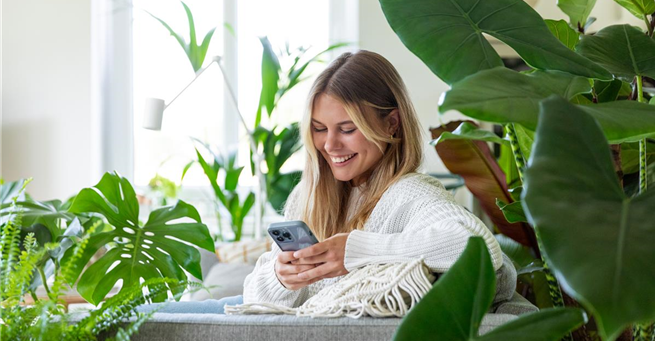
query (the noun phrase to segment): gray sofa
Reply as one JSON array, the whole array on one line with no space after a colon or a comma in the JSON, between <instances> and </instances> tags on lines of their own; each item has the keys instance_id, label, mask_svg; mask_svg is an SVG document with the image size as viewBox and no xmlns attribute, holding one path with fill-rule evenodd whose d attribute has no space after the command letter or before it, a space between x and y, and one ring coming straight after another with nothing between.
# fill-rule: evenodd
<instances>
[{"instance_id":1,"label":"gray sofa","mask_svg":"<svg viewBox=\"0 0 655 341\"><path fill-rule=\"evenodd\" d=\"M302 318L286 315L240 315L155 313L151 320L144 323L132 340L180 340L199 341L222 340L236 341L301 340L321 341L334 340L390 340L402 320L398 318L373 318L367 317L358 319L344 318ZM212 296L205 291L198 291L191 296L192 300L201 300L241 294L243 278L252 271L253 266L244 264L228 264L218 263L215 256L204 251L201 264L205 278L204 285L216 287L210 289ZM480 327L480 332L485 333L496 327L514 319L519 315L537 311L535 306L515 292L511 299L496 304L484 318ZM507 280L516 281L515 272Z\"/></svg>"},{"instance_id":2,"label":"gray sofa","mask_svg":"<svg viewBox=\"0 0 655 341\"><path fill-rule=\"evenodd\" d=\"M267 340L306 341L350 340L359 341L390 340L401 321L401 318L373 318L367 317L358 319L344 318L329 319L325 318L299 318L287 315L229 315L207 314L176 314L156 313L152 319L142 325L138 333L131 338L136 341L155 340L178 340L201 341L227 340L232 341L262 341ZM516 293L511 300L501 304L490 313L485 316L480 327L480 333L486 333L496 327L514 319L520 314L532 312L538 310L532 304Z\"/></svg>"}]
</instances>

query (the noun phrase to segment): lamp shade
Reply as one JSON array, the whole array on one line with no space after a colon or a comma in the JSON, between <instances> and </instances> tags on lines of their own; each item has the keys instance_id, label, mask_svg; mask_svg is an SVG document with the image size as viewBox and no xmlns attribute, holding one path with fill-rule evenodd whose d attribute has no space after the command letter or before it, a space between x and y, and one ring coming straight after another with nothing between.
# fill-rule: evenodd
<instances>
[{"instance_id":1,"label":"lamp shade","mask_svg":"<svg viewBox=\"0 0 655 341\"><path fill-rule=\"evenodd\" d=\"M166 106L163 99L155 98L145 98L144 113L142 127L147 129L160 131L161 129L163 114L164 110Z\"/></svg>"}]
</instances>

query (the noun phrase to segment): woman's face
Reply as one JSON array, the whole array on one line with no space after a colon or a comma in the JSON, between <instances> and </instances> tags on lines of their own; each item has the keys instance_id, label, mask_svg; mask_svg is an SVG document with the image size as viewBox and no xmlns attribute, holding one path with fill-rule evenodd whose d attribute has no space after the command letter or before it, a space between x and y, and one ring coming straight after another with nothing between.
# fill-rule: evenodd
<instances>
[{"instance_id":1,"label":"woman's face","mask_svg":"<svg viewBox=\"0 0 655 341\"><path fill-rule=\"evenodd\" d=\"M342 104L327 94L321 94L315 100L313 109L311 126L313 141L316 148L322 155L329 165L335 178L341 181L352 181L352 186L358 186L365 182L372 171L381 159L383 155L375 144L367 140L351 120Z\"/></svg>"}]
</instances>

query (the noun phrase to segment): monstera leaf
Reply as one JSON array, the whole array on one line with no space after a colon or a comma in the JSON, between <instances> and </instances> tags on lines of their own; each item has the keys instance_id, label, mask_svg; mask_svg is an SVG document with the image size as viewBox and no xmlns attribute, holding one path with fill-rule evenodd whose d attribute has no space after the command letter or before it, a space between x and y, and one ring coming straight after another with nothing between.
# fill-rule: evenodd
<instances>
[{"instance_id":1,"label":"monstera leaf","mask_svg":"<svg viewBox=\"0 0 655 341\"><path fill-rule=\"evenodd\" d=\"M433 287L405 317L394 335L394 341L417 340L435 340L460 341L478 340L483 341L500 340L557 340L586 321L586 316L582 310L565 308L551 309L524 315L483 335L479 335L479 329L484 316L490 309L495 291L495 276L490 256L484 240L480 237L471 237L462 255L448 271L440 277Z\"/></svg>"},{"instance_id":2,"label":"monstera leaf","mask_svg":"<svg viewBox=\"0 0 655 341\"><path fill-rule=\"evenodd\" d=\"M491 1L467 0L380 0L383 11L391 27L408 49L416 55L440 78L448 84L452 84L481 70L502 66L502 60L483 34L487 34L502 41L514 49L530 67L543 70L557 70L586 77L610 80L611 76L606 70L572 51L554 37L541 17L527 4L522 0L499 0Z\"/></svg>"},{"instance_id":3,"label":"monstera leaf","mask_svg":"<svg viewBox=\"0 0 655 341\"><path fill-rule=\"evenodd\" d=\"M548 263L566 292L593 313L603 340L613 340L631 323L655 320L655 315L655 257L655 220L652 215L655 204L655 191L651 190L635 197L627 197L620 185L614 169L608 142L596 121L589 115L561 98L553 97L543 102L532 156L526 172L523 204L530 221L538 229Z\"/></svg>"},{"instance_id":4,"label":"monstera leaf","mask_svg":"<svg viewBox=\"0 0 655 341\"><path fill-rule=\"evenodd\" d=\"M655 79L655 40L652 39L637 28L629 25L615 25L604 28L594 35L585 35L581 40L576 49L579 53L602 66L617 77L629 82L636 76L647 76ZM653 4L655 5L655 1L649 0Z\"/></svg>"},{"instance_id":5,"label":"monstera leaf","mask_svg":"<svg viewBox=\"0 0 655 341\"><path fill-rule=\"evenodd\" d=\"M194 207L182 201L173 206L164 207L153 211L144 225L138 221L139 208L135 192L128 180L116 174L106 173L96 187L83 189L77 196L70 209L74 213L94 212L103 215L114 228L109 231L101 232L91 235L82 256L72 260L71 248L65 255L66 261L75 260L76 279L91 257L101 248L111 243L116 244L82 274L76 287L81 296L93 304L98 304L119 280L122 280L121 293L134 285L139 285L141 279L165 277L181 280L188 279L183 269L201 280L200 253L192 244L213 252L214 245L207 228L201 221L198 213ZM180 218L187 218L183 223Z\"/></svg>"}]
</instances>

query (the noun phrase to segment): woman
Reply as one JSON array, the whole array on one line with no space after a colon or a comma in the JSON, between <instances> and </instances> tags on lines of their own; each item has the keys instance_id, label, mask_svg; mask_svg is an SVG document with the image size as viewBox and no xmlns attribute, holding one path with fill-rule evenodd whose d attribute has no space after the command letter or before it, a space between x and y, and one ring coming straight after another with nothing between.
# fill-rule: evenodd
<instances>
[{"instance_id":1,"label":"woman","mask_svg":"<svg viewBox=\"0 0 655 341\"><path fill-rule=\"evenodd\" d=\"M502 252L494 237L480 220L455 202L439 181L427 175L416 173L422 158L421 128L400 76L392 65L379 54L363 50L353 54L346 53L337 58L315 81L308 99L308 109L301 125L302 138L307 151L307 162L300 182L290 195L285 206L285 219L290 220L304 220L321 242L296 252L282 252L275 244L272 251L261 255L253 272L245 279L243 301L247 303L270 303L296 308L322 289L337 282L342 276L353 270L367 265L414 259L422 256L432 272L444 273L462 253L470 236L482 236L486 242L496 271L503 265ZM497 293L497 299L508 299L515 289L512 285L511 292Z\"/></svg>"},{"instance_id":2,"label":"woman","mask_svg":"<svg viewBox=\"0 0 655 341\"><path fill-rule=\"evenodd\" d=\"M499 270L503 263L502 253L495 238L480 220L458 204L437 179L416 172L422 161L422 130L399 74L387 60L375 53L363 50L356 53L344 53L320 74L313 85L308 101L308 108L302 122L301 135L308 155L301 181L291 193L285 205L285 220L304 220L321 242L296 252L283 252L273 243L273 250L260 256L253 272L244 279L244 295L200 302L177 302L163 308L161 312L184 313L223 313L224 306L245 303L270 303L291 308L299 306L322 289L333 284L350 271L371 264L380 264L422 258L432 272L442 273L449 269L463 251L470 236L482 236L487 244L495 270ZM497 277L509 284L499 286L495 302L509 299L515 290L516 272L509 266L504 273L497 271Z\"/></svg>"}]
</instances>

